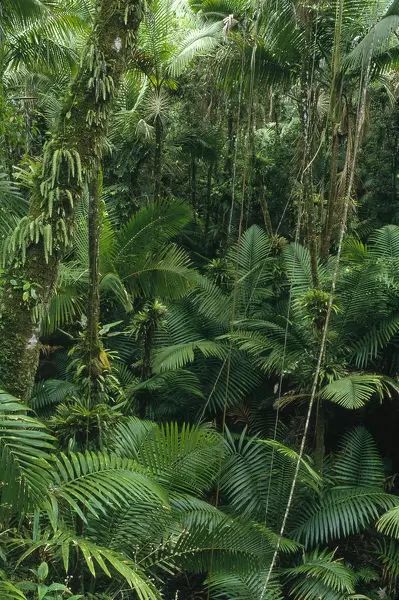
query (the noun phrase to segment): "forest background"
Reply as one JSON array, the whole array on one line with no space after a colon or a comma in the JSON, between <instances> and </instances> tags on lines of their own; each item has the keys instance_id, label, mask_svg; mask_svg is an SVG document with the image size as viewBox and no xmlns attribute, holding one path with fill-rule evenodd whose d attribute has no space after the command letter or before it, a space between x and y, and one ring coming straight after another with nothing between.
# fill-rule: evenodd
<instances>
[{"instance_id":1,"label":"forest background","mask_svg":"<svg viewBox=\"0 0 399 600\"><path fill-rule=\"evenodd\" d=\"M0 600L211 600L306 600L395 599L399 591L399 379L399 1L377 0L1 0L0 19Z\"/></svg>"}]
</instances>

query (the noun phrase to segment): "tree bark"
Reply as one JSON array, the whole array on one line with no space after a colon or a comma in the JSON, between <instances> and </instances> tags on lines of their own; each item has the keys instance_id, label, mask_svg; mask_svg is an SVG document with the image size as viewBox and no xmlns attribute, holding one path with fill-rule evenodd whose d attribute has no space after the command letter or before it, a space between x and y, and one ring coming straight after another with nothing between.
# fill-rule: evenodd
<instances>
[{"instance_id":1,"label":"tree bark","mask_svg":"<svg viewBox=\"0 0 399 600\"><path fill-rule=\"evenodd\" d=\"M197 206L197 169L196 158L192 153L191 157L190 166L191 193L191 200L194 213L194 218L196 218Z\"/></svg>"},{"instance_id":2,"label":"tree bark","mask_svg":"<svg viewBox=\"0 0 399 600\"><path fill-rule=\"evenodd\" d=\"M266 186L262 185L259 197L260 204L264 222L265 228L269 236L272 237L273 235L273 228L269 209L268 204L266 197L265 187Z\"/></svg>"},{"instance_id":3,"label":"tree bark","mask_svg":"<svg viewBox=\"0 0 399 600\"><path fill-rule=\"evenodd\" d=\"M212 192L212 186L213 166L214 166L212 162L209 162L207 170L207 181L206 192L205 215L205 224L204 228L205 242L207 247L209 246L208 241L208 237L210 221L211 212Z\"/></svg>"},{"instance_id":4,"label":"tree bark","mask_svg":"<svg viewBox=\"0 0 399 600\"><path fill-rule=\"evenodd\" d=\"M161 119L157 116L155 120L155 144L154 159L153 168L154 190L154 200L159 199L161 194L162 176L162 143L163 131Z\"/></svg>"},{"instance_id":5,"label":"tree bark","mask_svg":"<svg viewBox=\"0 0 399 600\"><path fill-rule=\"evenodd\" d=\"M93 178L90 192L89 201L88 224L89 254L89 283L87 305L87 325L85 345L86 345L87 367L87 371L91 386L90 388L92 396L96 394L98 378L101 374L103 369L101 361L101 356L102 346L99 335L100 303L99 280L99 247L101 228L100 185L99 179L100 173Z\"/></svg>"},{"instance_id":6,"label":"tree bark","mask_svg":"<svg viewBox=\"0 0 399 600\"><path fill-rule=\"evenodd\" d=\"M326 217L324 226L324 230L321 243L321 256L324 260L328 257L334 224L334 216L336 208L337 188L338 162L339 146L338 125L335 124L333 130L330 175L329 192Z\"/></svg>"},{"instance_id":7,"label":"tree bark","mask_svg":"<svg viewBox=\"0 0 399 600\"><path fill-rule=\"evenodd\" d=\"M314 288L318 288L319 284L318 275L318 259L317 238L313 197L312 151L312 137L314 105L314 100L310 86L307 80L307 72L304 68L304 71L301 82L301 95L300 106L303 135L303 145L302 168L301 178L302 186L303 204L305 215L306 237L307 244L310 256L312 283Z\"/></svg>"},{"instance_id":8,"label":"tree bark","mask_svg":"<svg viewBox=\"0 0 399 600\"><path fill-rule=\"evenodd\" d=\"M29 399L38 363L40 316L44 315L55 290L59 263L73 236L74 215L85 184L99 164L103 153L104 141L113 100L119 85L124 68L125 59L132 51L142 12L142 0L97 0L95 23L85 51L82 63L64 104L56 131L44 149L42 173L36 177L28 215L22 219L9 246L9 264L3 277L4 283L0 306L0 382L4 388L25 400Z\"/></svg>"},{"instance_id":9,"label":"tree bark","mask_svg":"<svg viewBox=\"0 0 399 600\"><path fill-rule=\"evenodd\" d=\"M321 473L323 468L323 464L325 455L325 438L326 418L324 405L322 400L319 400L316 418L315 429L315 444L314 457L315 467L317 471Z\"/></svg>"}]
</instances>

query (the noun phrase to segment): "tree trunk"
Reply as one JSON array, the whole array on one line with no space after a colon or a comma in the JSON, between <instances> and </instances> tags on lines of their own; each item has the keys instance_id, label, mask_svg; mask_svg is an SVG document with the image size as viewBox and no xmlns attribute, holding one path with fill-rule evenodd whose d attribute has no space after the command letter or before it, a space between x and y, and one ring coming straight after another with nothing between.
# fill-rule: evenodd
<instances>
[{"instance_id":1,"label":"tree trunk","mask_svg":"<svg viewBox=\"0 0 399 600\"><path fill-rule=\"evenodd\" d=\"M235 147L234 117L234 108L232 105L232 101L230 98L228 101L227 128L227 154L225 164L225 173L227 179L231 179L233 172L234 155Z\"/></svg>"},{"instance_id":2,"label":"tree trunk","mask_svg":"<svg viewBox=\"0 0 399 600\"><path fill-rule=\"evenodd\" d=\"M211 212L212 190L213 163L211 161L208 165L207 174L206 198L205 213L205 223L204 230L206 246L209 246L207 237L208 237L210 221Z\"/></svg>"},{"instance_id":3,"label":"tree trunk","mask_svg":"<svg viewBox=\"0 0 399 600\"><path fill-rule=\"evenodd\" d=\"M45 147L42 172L36 179L28 214L17 227L13 241L9 246L9 265L3 277L4 285L1 300L0 333L0 382L4 388L25 400L29 398L37 367L39 355L38 339L40 322L55 291L59 263L72 238L75 212L85 184L101 161L109 114L124 68L125 57L131 54L142 13L141 0L97 0L96 19L92 33L88 41L83 60L63 107L57 130Z\"/></svg>"},{"instance_id":4,"label":"tree trunk","mask_svg":"<svg viewBox=\"0 0 399 600\"><path fill-rule=\"evenodd\" d=\"M309 250L311 266L312 285L315 289L319 286L318 273L318 259L317 238L313 197L312 151L312 133L314 105L314 99L304 71L304 75L301 81L301 95L300 106L303 135L303 145L302 168L301 180L302 184L303 204L305 214L306 236L307 245Z\"/></svg>"},{"instance_id":5,"label":"tree trunk","mask_svg":"<svg viewBox=\"0 0 399 600\"><path fill-rule=\"evenodd\" d=\"M101 228L100 187L99 174L93 178L90 192L89 201L88 224L89 256L89 283L87 305L87 326L85 343L87 360L87 371L90 382L90 392L91 396L95 396L97 387L98 379L103 370L101 360L102 345L99 336L100 303L99 280L99 247Z\"/></svg>"},{"instance_id":6,"label":"tree trunk","mask_svg":"<svg viewBox=\"0 0 399 600\"><path fill-rule=\"evenodd\" d=\"M191 200L194 213L194 218L196 218L197 206L197 169L196 158L192 153L191 157L190 166L191 191Z\"/></svg>"},{"instance_id":7,"label":"tree trunk","mask_svg":"<svg viewBox=\"0 0 399 600\"><path fill-rule=\"evenodd\" d=\"M161 194L162 174L162 143L163 131L161 119L157 116L155 120L155 144L154 159L153 168L154 190L154 200L159 199Z\"/></svg>"},{"instance_id":8,"label":"tree trunk","mask_svg":"<svg viewBox=\"0 0 399 600\"><path fill-rule=\"evenodd\" d=\"M315 446L314 457L315 467L318 472L322 472L324 458L325 454L325 433L326 419L325 410L323 405L323 401L319 400L316 418L315 429Z\"/></svg>"},{"instance_id":9,"label":"tree trunk","mask_svg":"<svg viewBox=\"0 0 399 600\"><path fill-rule=\"evenodd\" d=\"M265 187L263 184L260 194L260 203L261 209L263 216L265 228L269 236L272 237L273 235L273 228L269 209L265 191Z\"/></svg>"},{"instance_id":10,"label":"tree trunk","mask_svg":"<svg viewBox=\"0 0 399 600\"><path fill-rule=\"evenodd\" d=\"M329 195L328 197L327 212L325 220L324 229L321 245L321 257L325 259L328 257L334 224L334 216L336 208L337 188L338 162L339 146L338 125L334 124L333 132L330 173Z\"/></svg>"},{"instance_id":11,"label":"tree trunk","mask_svg":"<svg viewBox=\"0 0 399 600\"><path fill-rule=\"evenodd\" d=\"M321 259L327 259L328 257L335 224L338 196L337 182L339 153L339 126L342 119L343 109L343 80L341 64L341 46L342 30L344 11L344 2L340 1L337 5L337 11L335 23L334 42L332 59L332 76L330 102L330 114L332 138L331 145L330 181L327 208L323 230L321 238Z\"/></svg>"}]
</instances>

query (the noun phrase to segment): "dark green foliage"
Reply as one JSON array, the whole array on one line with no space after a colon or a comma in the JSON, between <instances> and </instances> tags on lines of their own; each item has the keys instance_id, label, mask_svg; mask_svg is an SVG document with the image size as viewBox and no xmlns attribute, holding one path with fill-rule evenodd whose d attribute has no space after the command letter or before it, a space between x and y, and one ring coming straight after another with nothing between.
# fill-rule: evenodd
<instances>
[{"instance_id":1,"label":"dark green foliage","mask_svg":"<svg viewBox=\"0 0 399 600\"><path fill-rule=\"evenodd\" d=\"M135 0L3 0L0 9L0 297L0 509L0 599L11 600L329 600L394 600L399 592L398 410L399 336L399 237L397 196L398 112L397 66L399 21L398 2L269 0L262 3L216 0L142 3Z\"/></svg>"}]
</instances>

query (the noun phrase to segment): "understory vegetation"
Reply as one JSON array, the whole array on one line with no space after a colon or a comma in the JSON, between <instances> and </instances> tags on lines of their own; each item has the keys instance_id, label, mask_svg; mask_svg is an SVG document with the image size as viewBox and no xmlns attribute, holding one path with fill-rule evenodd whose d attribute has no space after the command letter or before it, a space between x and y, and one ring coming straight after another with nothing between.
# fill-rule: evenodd
<instances>
[{"instance_id":1,"label":"understory vegetation","mask_svg":"<svg viewBox=\"0 0 399 600\"><path fill-rule=\"evenodd\" d=\"M394 600L399 597L399 44L399 1L377 0L1 0L0 17L0 600Z\"/></svg>"}]
</instances>

